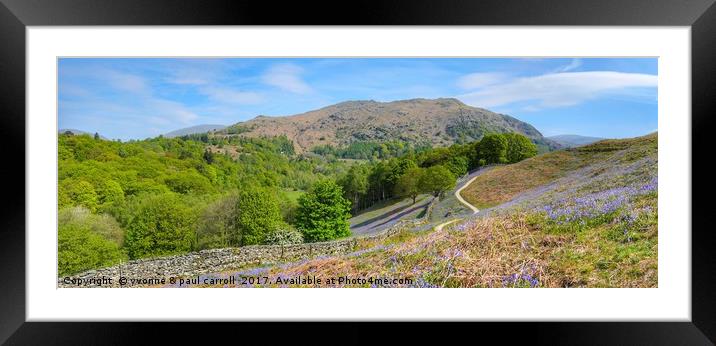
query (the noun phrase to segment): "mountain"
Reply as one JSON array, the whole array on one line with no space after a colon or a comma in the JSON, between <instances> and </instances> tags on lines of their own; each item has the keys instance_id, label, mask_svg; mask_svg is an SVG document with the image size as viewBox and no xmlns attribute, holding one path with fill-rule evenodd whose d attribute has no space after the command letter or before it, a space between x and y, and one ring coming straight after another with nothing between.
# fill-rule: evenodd
<instances>
[{"instance_id":1,"label":"mountain","mask_svg":"<svg viewBox=\"0 0 716 346\"><path fill-rule=\"evenodd\" d=\"M430 144L434 146L443 146L480 139L484 134L490 133L519 132L530 138L543 150L560 148L559 144L544 137L539 131L529 124L507 115L495 113L488 110L469 106L454 98L440 98L438 99L416 99L387 102L365 101L352 101L344 102L296 115L277 117L259 116L253 119L233 125L222 131L227 136L238 135L252 137L285 135L294 142L297 152L304 152L318 145L344 146L353 142L368 141L376 142L398 140L418 144Z\"/></svg>"},{"instance_id":2,"label":"mountain","mask_svg":"<svg viewBox=\"0 0 716 346\"><path fill-rule=\"evenodd\" d=\"M222 130L227 127L224 125L220 125L204 124L175 130L164 134L164 137L170 138L193 134L203 133L211 131L217 131Z\"/></svg>"},{"instance_id":3,"label":"mountain","mask_svg":"<svg viewBox=\"0 0 716 346\"><path fill-rule=\"evenodd\" d=\"M569 148L570 147L576 147L593 143L597 142L606 138L593 137L566 134L564 135L558 135L546 137L549 139L560 144L565 147Z\"/></svg>"},{"instance_id":4,"label":"mountain","mask_svg":"<svg viewBox=\"0 0 716 346\"><path fill-rule=\"evenodd\" d=\"M92 136L95 134L93 133L75 129L59 129L58 132L59 134L63 134L69 132L73 134L74 135L88 135ZM103 136L100 135L100 138L104 140L107 140L107 138Z\"/></svg>"}]
</instances>

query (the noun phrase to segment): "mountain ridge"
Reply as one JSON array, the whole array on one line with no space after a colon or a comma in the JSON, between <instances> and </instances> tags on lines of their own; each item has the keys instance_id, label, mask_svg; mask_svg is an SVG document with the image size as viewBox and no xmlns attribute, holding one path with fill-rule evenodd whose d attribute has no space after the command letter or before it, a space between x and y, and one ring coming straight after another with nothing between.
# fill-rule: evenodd
<instances>
[{"instance_id":1,"label":"mountain ridge","mask_svg":"<svg viewBox=\"0 0 716 346\"><path fill-rule=\"evenodd\" d=\"M227 127L226 125L210 124L202 124L193 126L174 130L164 134L163 136L169 138L177 137L194 134L205 133L211 131L217 131L222 130Z\"/></svg>"},{"instance_id":2,"label":"mountain ridge","mask_svg":"<svg viewBox=\"0 0 716 346\"><path fill-rule=\"evenodd\" d=\"M607 138L586 136L571 134L563 134L561 135L557 135L545 137L558 143L567 148L574 147L591 144L603 140Z\"/></svg>"},{"instance_id":3,"label":"mountain ridge","mask_svg":"<svg viewBox=\"0 0 716 346\"><path fill-rule=\"evenodd\" d=\"M305 152L316 146L322 145L343 146L353 142L368 141L380 142L394 140L417 144L429 144L435 146L448 146L455 143L462 143L480 139L484 134L493 133L518 132L527 136L545 151L560 148L559 144L544 137L534 126L508 115L497 113L481 108L469 106L454 98L445 98L431 99L418 98L413 99L384 102L369 100L346 101L306 112L293 115L272 117L261 115L249 120L237 123L218 132L219 135L235 135L253 137L284 135L294 142L297 152Z\"/></svg>"}]
</instances>

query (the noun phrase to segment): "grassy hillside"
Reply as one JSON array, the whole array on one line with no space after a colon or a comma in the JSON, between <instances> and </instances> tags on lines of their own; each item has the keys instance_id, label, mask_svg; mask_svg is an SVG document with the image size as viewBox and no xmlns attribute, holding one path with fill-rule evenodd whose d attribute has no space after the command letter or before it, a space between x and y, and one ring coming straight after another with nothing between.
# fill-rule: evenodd
<instances>
[{"instance_id":1,"label":"grassy hillside","mask_svg":"<svg viewBox=\"0 0 716 346\"><path fill-rule=\"evenodd\" d=\"M315 275L320 278L337 277L385 279L403 279L399 281L372 280L367 282L334 284L329 286L366 287L658 287L658 243L657 134L633 139L604 141L577 149L542 155L516 164L495 168L478 181L471 195L472 200L493 205L502 203L491 212L478 214L437 231L405 231L384 241L362 242L353 253L341 256L324 257L276 266L239 270L214 274L218 277L259 275L271 277L290 278L300 275Z\"/></svg>"},{"instance_id":2,"label":"grassy hillside","mask_svg":"<svg viewBox=\"0 0 716 346\"><path fill-rule=\"evenodd\" d=\"M512 200L519 195L539 187L545 188L547 184L556 182L558 179L567 177L571 174L577 174L570 181L580 177L591 180L607 176L603 174L616 171L618 167L628 169L630 165L640 160L655 161L657 152L657 135L653 134L635 139L605 140L589 145L577 148L553 152L534 157L515 164L498 167L480 176L467 188L461 194L467 201L481 209L495 206ZM653 166L655 175L657 169Z\"/></svg>"}]
</instances>

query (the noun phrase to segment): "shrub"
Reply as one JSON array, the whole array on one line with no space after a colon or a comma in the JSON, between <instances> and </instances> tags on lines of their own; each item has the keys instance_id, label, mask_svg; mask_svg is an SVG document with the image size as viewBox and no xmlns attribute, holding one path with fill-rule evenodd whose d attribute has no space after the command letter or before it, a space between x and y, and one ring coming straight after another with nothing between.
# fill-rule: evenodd
<instances>
[{"instance_id":1,"label":"shrub","mask_svg":"<svg viewBox=\"0 0 716 346\"><path fill-rule=\"evenodd\" d=\"M287 245L298 244L303 243L303 237L302 233L295 229L287 227L283 227L269 233L266 237L265 244L283 245Z\"/></svg>"},{"instance_id":2,"label":"shrub","mask_svg":"<svg viewBox=\"0 0 716 346\"><path fill-rule=\"evenodd\" d=\"M87 227L94 233L114 243L119 247L123 246L125 233L116 220L112 216L105 214L94 215L85 207L79 206L60 210L58 214L58 222L59 226L68 225Z\"/></svg>"},{"instance_id":3,"label":"shrub","mask_svg":"<svg viewBox=\"0 0 716 346\"><path fill-rule=\"evenodd\" d=\"M60 224L58 231L58 271L60 276L73 274L91 269L109 266L117 263L126 257L116 244L95 233L91 230L89 225L82 225L74 223L69 224Z\"/></svg>"},{"instance_id":4,"label":"shrub","mask_svg":"<svg viewBox=\"0 0 716 346\"><path fill-rule=\"evenodd\" d=\"M132 259L153 256L168 255L187 252L191 250L195 240L194 224L195 220L192 210L183 203L176 194L169 193L147 196L139 201L139 205L135 208L127 229L126 244L129 255Z\"/></svg>"}]
</instances>

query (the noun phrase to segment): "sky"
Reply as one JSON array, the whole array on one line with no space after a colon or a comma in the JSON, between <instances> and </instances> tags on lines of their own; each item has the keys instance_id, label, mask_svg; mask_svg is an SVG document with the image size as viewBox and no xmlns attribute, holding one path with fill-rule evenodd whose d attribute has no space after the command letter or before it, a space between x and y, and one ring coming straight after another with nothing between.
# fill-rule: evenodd
<instances>
[{"instance_id":1,"label":"sky","mask_svg":"<svg viewBox=\"0 0 716 346\"><path fill-rule=\"evenodd\" d=\"M187 58L60 58L58 74L58 121L60 129L75 129L99 134L110 139L144 139L194 125L215 124L229 125L261 115L276 116L297 114L348 100L392 101L404 99L454 97L469 105L509 115L531 124L546 136L569 134L610 138L634 137L657 131L657 58Z\"/></svg>"}]
</instances>

